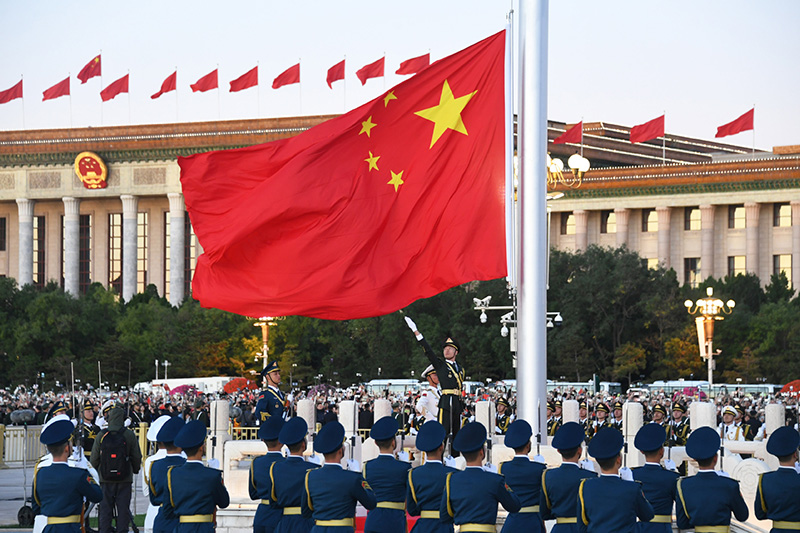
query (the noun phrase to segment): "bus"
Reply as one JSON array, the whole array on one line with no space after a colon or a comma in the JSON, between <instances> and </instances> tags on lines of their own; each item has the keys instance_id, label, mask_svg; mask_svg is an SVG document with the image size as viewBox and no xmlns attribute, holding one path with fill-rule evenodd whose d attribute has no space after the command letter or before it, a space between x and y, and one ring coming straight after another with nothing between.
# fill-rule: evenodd
<instances>
[{"instance_id":1,"label":"bus","mask_svg":"<svg viewBox=\"0 0 800 533\"><path fill-rule=\"evenodd\" d=\"M387 390L391 393L400 393L404 394L409 391L419 391L422 385L427 383L412 379L374 379L364 384L366 391L375 395L382 395Z\"/></svg>"}]
</instances>

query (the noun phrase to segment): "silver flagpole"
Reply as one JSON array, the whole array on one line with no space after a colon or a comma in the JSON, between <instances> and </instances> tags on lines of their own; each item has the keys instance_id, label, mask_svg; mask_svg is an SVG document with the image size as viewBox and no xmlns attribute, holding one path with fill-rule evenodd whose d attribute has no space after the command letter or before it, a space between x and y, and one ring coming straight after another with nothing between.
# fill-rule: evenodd
<instances>
[{"instance_id":1,"label":"silver flagpole","mask_svg":"<svg viewBox=\"0 0 800 533\"><path fill-rule=\"evenodd\" d=\"M506 189L505 193L506 203L506 235L507 275L508 283L515 290L517 286L517 268L518 262L516 246L517 241L514 184L514 152L513 141L514 137L513 112L513 82L512 45L513 11L508 13L506 28L506 60L505 64L506 72L506 151L505 155L506 169Z\"/></svg>"}]
</instances>

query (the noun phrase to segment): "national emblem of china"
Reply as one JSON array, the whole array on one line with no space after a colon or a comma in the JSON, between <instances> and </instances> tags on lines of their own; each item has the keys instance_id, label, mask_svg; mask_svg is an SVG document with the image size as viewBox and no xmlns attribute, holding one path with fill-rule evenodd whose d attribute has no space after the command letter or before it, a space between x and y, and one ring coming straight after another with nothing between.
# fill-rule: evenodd
<instances>
[{"instance_id":1,"label":"national emblem of china","mask_svg":"<svg viewBox=\"0 0 800 533\"><path fill-rule=\"evenodd\" d=\"M75 158L75 172L86 188L91 189L101 189L107 187L107 167L101 158L96 154L92 152L82 152Z\"/></svg>"}]
</instances>

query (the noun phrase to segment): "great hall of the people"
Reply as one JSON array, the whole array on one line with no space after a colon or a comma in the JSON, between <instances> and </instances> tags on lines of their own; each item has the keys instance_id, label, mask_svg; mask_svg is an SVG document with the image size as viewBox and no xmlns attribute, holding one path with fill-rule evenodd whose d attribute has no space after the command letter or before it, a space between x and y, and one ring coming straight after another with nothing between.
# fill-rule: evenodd
<instances>
[{"instance_id":1,"label":"great hall of the people","mask_svg":"<svg viewBox=\"0 0 800 533\"><path fill-rule=\"evenodd\" d=\"M14 277L20 285L56 282L73 295L82 294L93 281L115 288L126 301L152 283L175 306L190 294L190 282L197 255L202 252L186 215L179 177L178 156L209 150L257 144L295 135L330 117L309 117L73 129L0 132L0 276ZM568 127L563 123L549 122L550 156L564 160L580 149L592 165L579 184L565 167L563 179L549 189L566 194L547 203L551 210L550 245L563 249L583 249L592 244L615 247L625 245L653 264L675 269L680 282L694 283L709 276L754 272L766 285L772 273L785 272L790 281L800 279L800 145L775 147L768 151L671 135L646 143L630 144L628 127L604 123L584 124L583 145L551 143ZM230 175L232 188L237 176Z\"/></svg>"}]
</instances>

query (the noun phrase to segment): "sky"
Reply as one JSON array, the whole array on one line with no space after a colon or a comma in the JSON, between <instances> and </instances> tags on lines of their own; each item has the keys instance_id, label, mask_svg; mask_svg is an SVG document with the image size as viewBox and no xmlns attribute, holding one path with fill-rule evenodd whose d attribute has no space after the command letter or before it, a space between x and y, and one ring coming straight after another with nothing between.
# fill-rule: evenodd
<instances>
[{"instance_id":1,"label":"sky","mask_svg":"<svg viewBox=\"0 0 800 533\"><path fill-rule=\"evenodd\" d=\"M138 0L134 2L86 0L0 0L0 91L13 87L23 76L24 98L0 105L0 139L4 130L38 129L199 121L343 113L372 99L408 77L394 74L401 61L430 52L432 60L441 59L505 28L507 13L518 4L511 0L308 0L304 2L261 0ZM549 6L548 119L570 123L603 121L632 127L664 114L667 133L713 141L716 129L755 106L755 132L744 132L720 140L727 143L770 150L774 146L800 144L800 105L796 96L800 87L800 38L797 34L800 6L798 0L673 0L669 1L613 0L554 0ZM354 72L385 55L387 75L361 85ZM130 73L130 93L101 104L100 89ZM260 86L231 94L228 83L258 64ZM299 60L302 83L273 90L272 79ZM101 52L103 76L81 85L75 76L86 63ZM192 94L189 85L218 67L220 90ZM71 96L42 102L42 92L71 74ZM329 89L324 79L328 68L345 58L347 79ZM153 101L150 97L177 67L178 90Z\"/></svg>"}]
</instances>

